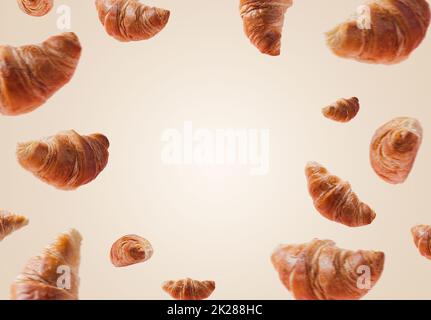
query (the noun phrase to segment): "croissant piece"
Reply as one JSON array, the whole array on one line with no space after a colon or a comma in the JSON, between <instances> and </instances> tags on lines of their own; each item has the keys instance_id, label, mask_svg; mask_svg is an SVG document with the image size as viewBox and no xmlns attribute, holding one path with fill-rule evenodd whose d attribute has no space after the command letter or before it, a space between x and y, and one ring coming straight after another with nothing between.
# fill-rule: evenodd
<instances>
[{"instance_id":1,"label":"croissant piece","mask_svg":"<svg viewBox=\"0 0 431 320\"><path fill-rule=\"evenodd\" d=\"M357 227L370 224L375 218L376 214L369 206L359 200L358 196L353 192L349 183L342 180L338 177L330 174L326 168L315 162L311 162L307 164L305 171L308 182L308 190L314 202L314 205L321 215L328 219L345 225L351 227Z\"/></svg>"},{"instance_id":2,"label":"croissant piece","mask_svg":"<svg viewBox=\"0 0 431 320\"><path fill-rule=\"evenodd\" d=\"M73 229L66 233L59 235L55 241L44 249L41 255L30 259L22 272L11 286L11 300L77 300L78 298L80 253L80 249L82 238L78 231Z\"/></svg>"},{"instance_id":3,"label":"croissant piece","mask_svg":"<svg viewBox=\"0 0 431 320\"><path fill-rule=\"evenodd\" d=\"M0 113L7 115L18 115L30 112L43 104L58 90L71 80L77 66L81 52L81 48L78 37L73 33L65 33L60 35L51 37L39 45L29 45L18 47L4 46L0 46Z\"/></svg>"},{"instance_id":4,"label":"croissant piece","mask_svg":"<svg viewBox=\"0 0 431 320\"><path fill-rule=\"evenodd\" d=\"M22 167L31 172L43 181L60 189L69 190L73 190L94 180L107 165L109 155L108 151L109 145L109 141L104 135L96 133L87 136L81 135L72 130L69 130L39 141L33 141L19 144L17 150L17 158Z\"/></svg>"},{"instance_id":5,"label":"croissant piece","mask_svg":"<svg viewBox=\"0 0 431 320\"><path fill-rule=\"evenodd\" d=\"M339 122L348 122L354 118L355 118L359 111L360 107L358 98L354 97L348 99L339 99L333 104L322 109L322 112L325 117L333 120Z\"/></svg>"},{"instance_id":6,"label":"croissant piece","mask_svg":"<svg viewBox=\"0 0 431 320\"><path fill-rule=\"evenodd\" d=\"M170 11L154 7L147 6L141 3L137 0L96 0L96 7L98 11L100 21L104 26L108 34L118 40L124 42L146 40L152 38L162 30L166 25L170 16Z\"/></svg>"},{"instance_id":7,"label":"croissant piece","mask_svg":"<svg viewBox=\"0 0 431 320\"><path fill-rule=\"evenodd\" d=\"M416 246L419 250L420 254L428 259L431 259L431 226L427 225L417 225L411 229L411 232L414 239L414 242Z\"/></svg>"},{"instance_id":8,"label":"croissant piece","mask_svg":"<svg viewBox=\"0 0 431 320\"><path fill-rule=\"evenodd\" d=\"M383 271L385 257L383 252L369 251L362 250L354 251L338 248L333 241L314 239L310 243L279 246L273 253L271 257L272 263L279 275L281 281L297 300L354 300L359 299L369 292L379 279Z\"/></svg>"},{"instance_id":9,"label":"croissant piece","mask_svg":"<svg viewBox=\"0 0 431 320\"><path fill-rule=\"evenodd\" d=\"M261 53L267 54L273 56L278 56L280 53L282 32L285 14L288 8L292 6L293 0L240 0L240 13L243 20L244 30L245 33L255 47L259 49Z\"/></svg>"},{"instance_id":10,"label":"croissant piece","mask_svg":"<svg viewBox=\"0 0 431 320\"><path fill-rule=\"evenodd\" d=\"M426 0L375 0L359 8L357 17L339 25L327 33L327 41L328 45L335 54L341 57L353 59L363 62L373 63L390 64L398 63L406 59L419 45L425 37L430 21L430 10L429 5Z\"/></svg>"},{"instance_id":11,"label":"croissant piece","mask_svg":"<svg viewBox=\"0 0 431 320\"><path fill-rule=\"evenodd\" d=\"M53 6L53 0L17 0L18 4L22 11L29 15L38 17L46 15L52 8Z\"/></svg>"},{"instance_id":12,"label":"croissant piece","mask_svg":"<svg viewBox=\"0 0 431 320\"><path fill-rule=\"evenodd\" d=\"M0 241L1 241L7 236L27 225L29 222L27 218L23 216L18 215L2 210L0 210Z\"/></svg>"},{"instance_id":13,"label":"croissant piece","mask_svg":"<svg viewBox=\"0 0 431 320\"><path fill-rule=\"evenodd\" d=\"M111 248L110 255L111 261L114 266L119 267L123 267L147 261L152 257L153 253L153 249L149 241L139 236L135 235L126 235L115 241Z\"/></svg>"},{"instance_id":14,"label":"croissant piece","mask_svg":"<svg viewBox=\"0 0 431 320\"><path fill-rule=\"evenodd\" d=\"M188 278L176 281L169 281L165 282L162 286L163 290L169 294L173 298L177 300L202 300L208 298L212 293L215 289L215 281L199 281Z\"/></svg>"},{"instance_id":15,"label":"croissant piece","mask_svg":"<svg viewBox=\"0 0 431 320\"><path fill-rule=\"evenodd\" d=\"M392 120L385 124L377 130L372 140L370 147L370 160L373 168L377 175L387 182L393 184L399 184L405 182L411 171L421 144L423 135L423 131L420 122L416 119L405 117L400 117Z\"/></svg>"}]
</instances>

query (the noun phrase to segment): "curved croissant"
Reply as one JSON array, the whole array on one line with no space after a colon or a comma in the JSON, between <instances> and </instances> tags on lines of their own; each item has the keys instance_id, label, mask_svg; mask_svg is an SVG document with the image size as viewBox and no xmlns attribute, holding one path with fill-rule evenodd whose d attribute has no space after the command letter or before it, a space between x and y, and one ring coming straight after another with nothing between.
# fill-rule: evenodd
<instances>
[{"instance_id":1,"label":"curved croissant","mask_svg":"<svg viewBox=\"0 0 431 320\"><path fill-rule=\"evenodd\" d=\"M0 113L7 115L18 115L30 112L43 104L58 90L71 80L77 66L81 52L81 47L78 37L73 33L65 33L60 35L51 37L39 45L29 45L18 47L4 46L0 46Z\"/></svg>"},{"instance_id":2,"label":"curved croissant","mask_svg":"<svg viewBox=\"0 0 431 320\"><path fill-rule=\"evenodd\" d=\"M272 263L279 275L281 281L297 300L354 300L359 299L369 292L381 276L384 266L384 252L364 251L365 250L353 251L337 248L334 241L314 239L310 243L279 246L271 256Z\"/></svg>"},{"instance_id":3,"label":"curved croissant","mask_svg":"<svg viewBox=\"0 0 431 320\"><path fill-rule=\"evenodd\" d=\"M29 15L38 17L46 15L52 8L53 6L53 0L17 0L18 4L22 11Z\"/></svg>"},{"instance_id":4,"label":"curved croissant","mask_svg":"<svg viewBox=\"0 0 431 320\"><path fill-rule=\"evenodd\" d=\"M422 141L423 131L420 122L416 119L405 117L400 117L392 120L385 124L377 130L372 140L370 147L370 160L373 168L377 175L387 182L393 184L403 183L407 178L413 166Z\"/></svg>"},{"instance_id":5,"label":"curved croissant","mask_svg":"<svg viewBox=\"0 0 431 320\"><path fill-rule=\"evenodd\" d=\"M341 57L355 59L362 62L388 64L392 64L400 62L408 57L414 49L416 49L425 37L430 21L430 9L426 0L375 0L358 8L358 13L357 17L337 26L331 31L327 33L327 41L329 46L334 53Z\"/></svg>"},{"instance_id":6,"label":"curved croissant","mask_svg":"<svg viewBox=\"0 0 431 320\"><path fill-rule=\"evenodd\" d=\"M27 225L29 221L26 217L18 215L2 210L0 210L0 241L1 241L7 236Z\"/></svg>"},{"instance_id":7,"label":"curved croissant","mask_svg":"<svg viewBox=\"0 0 431 320\"><path fill-rule=\"evenodd\" d=\"M80 253L80 249L82 238L78 231L73 229L67 233L59 235L53 243L46 247L40 256L36 256L29 260L24 269L11 286L11 300L77 300L78 298Z\"/></svg>"},{"instance_id":8,"label":"curved croissant","mask_svg":"<svg viewBox=\"0 0 431 320\"><path fill-rule=\"evenodd\" d=\"M307 164L305 171L308 182L309 192L314 202L315 208L327 219L352 227L357 227L370 224L374 219L376 215L374 211L367 205L359 200L358 196L353 192L349 183L329 173L327 169L315 162L311 162Z\"/></svg>"},{"instance_id":9,"label":"curved croissant","mask_svg":"<svg viewBox=\"0 0 431 320\"><path fill-rule=\"evenodd\" d=\"M284 21L284 17L287 10L292 4L293 0L240 0L240 13L243 20L244 30L245 33L255 47L257 47L262 53L277 57L280 53L282 32Z\"/></svg>"},{"instance_id":10,"label":"curved croissant","mask_svg":"<svg viewBox=\"0 0 431 320\"><path fill-rule=\"evenodd\" d=\"M322 109L323 115L328 118L338 122L348 122L354 118L358 114L360 107L358 98L354 97L348 99L339 99L333 104Z\"/></svg>"},{"instance_id":11,"label":"curved croissant","mask_svg":"<svg viewBox=\"0 0 431 320\"><path fill-rule=\"evenodd\" d=\"M166 26L170 16L170 11L154 7L147 6L136 0L96 0L96 7L98 11L100 21L104 26L108 34L118 40L123 42L145 40L149 39L156 35Z\"/></svg>"},{"instance_id":12,"label":"curved croissant","mask_svg":"<svg viewBox=\"0 0 431 320\"><path fill-rule=\"evenodd\" d=\"M107 165L109 155L108 151L109 143L108 139L102 134L80 135L73 130L69 130L39 141L33 141L19 144L17 150L17 158L22 167L31 172L43 181L60 189L69 190L73 190L94 180Z\"/></svg>"},{"instance_id":13,"label":"curved croissant","mask_svg":"<svg viewBox=\"0 0 431 320\"><path fill-rule=\"evenodd\" d=\"M111 261L114 266L118 267L122 267L132 265L138 263L144 262L148 260L152 257L153 253L153 249L149 241L139 236L135 235L126 235L115 241L111 248L110 255Z\"/></svg>"},{"instance_id":14,"label":"curved croissant","mask_svg":"<svg viewBox=\"0 0 431 320\"><path fill-rule=\"evenodd\" d=\"M419 250L420 254L428 259L431 259L431 226L427 225L417 225L411 229L411 232L413 236L415 245Z\"/></svg>"},{"instance_id":15,"label":"curved croissant","mask_svg":"<svg viewBox=\"0 0 431 320\"><path fill-rule=\"evenodd\" d=\"M169 281L165 282L162 286L163 290L169 294L173 298L179 300L202 300L208 298L212 293L215 289L215 281L199 281L188 278L176 281Z\"/></svg>"}]
</instances>

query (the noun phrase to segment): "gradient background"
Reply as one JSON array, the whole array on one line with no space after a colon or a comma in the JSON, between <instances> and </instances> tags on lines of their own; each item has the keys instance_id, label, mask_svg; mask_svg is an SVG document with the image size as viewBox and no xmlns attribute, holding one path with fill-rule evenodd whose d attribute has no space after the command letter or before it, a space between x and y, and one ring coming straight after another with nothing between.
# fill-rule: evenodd
<instances>
[{"instance_id":1,"label":"gradient background","mask_svg":"<svg viewBox=\"0 0 431 320\"><path fill-rule=\"evenodd\" d=\"M9 286L29 258L37 254L60 233L74 226L83 234L80 299L159 299L170 298L159 288L162 281L186 277L215 280L217 284L213 299L291 299L291 295L282 285L269 260L272 250L280 243L308 242L315 237L332 239L343 248L383 250L386 254L385 270L379 284L365 297L371 299L431 298L431 262L420 256L413 243L409 228L418 223L430 224L429 191L431 144L428 135L431 124L430 92L431 40L429 35L408 61L392 66L367 65L335 57L326 47L323 33L352 14L361 0L297 1L287 13L281 55L275 58L260 54L243 34L237 1L163 0L145 2L172 10L167 28L152 40L133 43L120 43L108 36L99 22L93 1L56 0L56 5L67 4L72 7L72 29L80 38L84 52L73 80L38 110L24 116L0 118L0 178L0 207L28 216L31 225L0 242L0 299L8 298ZM200 168L193 166L168 167L161 162L161 133L168 128L180 128L187 119L199 128L269 128L271 132L270 173L266 176L249 176L247 168ZM60 191L43 183L21 168L14 157L17 142L39 138L72 128L83 134L102 131L111 141L109 165L96 181L73 192ZM405 115L420 118L425 131L424 141L411 176L405 184L393 187L379 179L369 165L368 146L375 129L392 118ZM319 161L334 173L349 181L359 196L376 210L377 218L371 226L353 229L326 220L317 213L307 193L304 166L310 160ZM14 45L40 42L57 32L55 10L43 18L30 17L20 11L14 0L0 3L0 43ZM156 253L149 262L121 269L113 268L108 257L110 246L119 236L135 233L150 239ZM319 109L339 98L354 96L360 97L362 108L357 118L349 124L338 124L323 118Z\"/></svg>"}]
</instances>

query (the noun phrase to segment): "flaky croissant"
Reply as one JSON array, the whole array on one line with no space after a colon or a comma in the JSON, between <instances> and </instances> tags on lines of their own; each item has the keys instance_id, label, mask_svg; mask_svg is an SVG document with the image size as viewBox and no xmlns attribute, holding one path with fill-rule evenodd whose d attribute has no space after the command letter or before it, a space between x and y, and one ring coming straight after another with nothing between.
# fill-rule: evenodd
<instances>
[{"instance_id":1,"label":"flaky croissant","mask_svg":"<svg viewBox=\"0 0 431 320\"><path fill-rule=\"evenodd\" d=\"M405 182L409 175L413 166L422 141L423 131L420 122L416 119L405 117L399 117L388 122L378 129L372 139L370 147L370 160L373 168L377 175L387 182L393 184L399 184Z\"/></svg>"},{"instance_id":2,"label":"flaky croissant","mask_svg":"<svg viewBox=\"0 0 431 320\"><path fill-rule=\"evenodd\" d=\"M1 210L0 211L0 241L1 241L7 236L27 225L29 221L26 217L14 214L7 211Z\"/></svg>"},{"instance_id":3,"label":"flaky croissant","mask_svg":"<svg viewBox=\"0 0 431 320\"><path fill-rule=\"evenodd\" d=\"M357 227L370 224L374 219L376 215L374 211L367 205L359 200L358 196L353 192L349 183L329 173L327 169L315 162L309 162L306 167L305 171L308 182L308 189L314 203L315 208L325 217L330 220L352 227Z\"/></svg>"},{"instance_id":4,"label":"flaky croissant","mask_svg":"<svg viewBox=\"0 0 431 320\"><path fill-rule=\"evenodd\" d=\"M348 122L354 118L358 114L360 107L358 98L354 97L348 99L339 99L333 104L322 109L322 112L325 117L333 120L339 122Z\"/></svg>"},{"instance_id":5,"label":"flaky croissant","mask_svg":"<svg viewBox=\"0 0 431 320\"><path fill-rule=\"evenodd\" d=\"M7 115L19 115L32 111L47 101L53 94L70 81L78 64L81 52L81 46L78 37L73 33L64 33L60 35L51 37L39 45L29 45L18 47L4 46L0 46L0 113Z\"/></svg>"},{"instance_id":6,"label":"flaky croissant","mask_svg":"<svg viewBox=\"0 0 431 320\"><path fill-rule=\"evenodd\" d=\"M45 15L52 9L53 5L53 0L17 0L18 4L22 11L28 14L28 15L40 17Z\"/></svg>"},{"instance_id":7,"label":"flaky croissant","mask_svg":"<svg viewBox=\"0 0 431 320\"><path fill-rule=\"evenodd\" d=\"M69 130L39 141L33 141L19 144L17 150L17 158L22 167L31 172L43 181L60 189L69 190L73 190L94 180L107 165L109 155L108 151L109 143L108 139L104 135L96 133L87 136L81 135L72 130Z\"/></svg>"},{"instance_id":8,"label":"flaky croissant","mask_svg":"<svg viewBox=\"0 0 431 320\"><path fill-rule=\"evenodd\" d=\"M414 239L414 242L420 253L420 254L428 259L431 259L431 226L427 225L417 225L411 229L411 232Z\"/></svg>"},{"instance_id":9,"label":"flaky croissant","mask_svg":"<svg viewBox=\"0 0 431 320\"><path fill-rule=\"evenodd\" d=\"M169 294L173 298L177 300L202 300L208 298L212 293L215 289L215 281L198 281L187 278L182 280L174 281L169 281L165 282L162 286L163 290Z\"/></svg>"},{"instance_id":10,"label":"flaky croissant","mask_svg":"<svg viewBox=\"0 0 431 320\"><path fill-rule=\"evenodd\" d=\"M392 64L400 62L408 58L412 51L417 48L424 38L430 23L430 10L429 5L426 0L374 0L368 4L358 8L358 15L356 19L352 19L336 27L331 31L327 33L327 42L332 51L337 55L341 57L355 59L362 62L388 64Z\"/></svg>"},{"instance_id":11,"label":"flaky croissant","mask_svg":"<svg viewBox=\"0 0 431 320\"><path fill-rule=\"evenodd\" d=\"M111 261L114 266L118 267L122 267L132 265L138 263L144 262L151 258L153 254L153 249L149 241L139 236L135 235L126 235L115 241L111 248L110 255Z\"/></svg>"},{"instance_id":12,"label":"flaky croissant","mask_svg":"<svg viewBox=\"0 0 431 320\"><path fill-rule=\"evenodd\" d=\"M73 229L67 233L59 235L53 243L46 247L40 256L36 256L29 260L21 274L16 279L11 287L11 300L77 300L78 298L80 253L80 249L82 238L78 231Z\"/></svg>"},{"instance_id":13,"label":"flaky croissant","mask_svg":"<svg viewBox=\"0 0 431 320\"><path fill-rule=\"evenodd\" d=\"M367 251L361 250L353 251L337 248L334 241L314 239L310 243L279 246L273 253L271 257L272 263L279 275L281 281L297 300L354 300L359 299L369 292L379 279L383 271L385 257L383 252Z\"/></svg>"},{"instance_id":14,"label":"flaky croissant","mask_svg":"<svg viewBox=\"0 0 431 320\"><path fill-rule=\"evenodd\" d=\"M98 11L100 21L104 26L108 34L118 40L123 42L145 40L150 39L161 31L166 25L170 16L170 11L163 9L148 6L141 3L137 0L96 0L95 4Z\"/></svg>"},{"instance_id":15,"label":"flaky croissant","mask_svg":"<svg viewBox=\"0 0 431 320\"><path fill-rule=\"evenodd\" d=\"M240 0L240 13L243 20L244 30L245 33L255 47L257 47L262 53L277 57L280 53L282 32L284 21L284 17L287 10L292 4L293 0Z\"/></svg>"}]
</instances>

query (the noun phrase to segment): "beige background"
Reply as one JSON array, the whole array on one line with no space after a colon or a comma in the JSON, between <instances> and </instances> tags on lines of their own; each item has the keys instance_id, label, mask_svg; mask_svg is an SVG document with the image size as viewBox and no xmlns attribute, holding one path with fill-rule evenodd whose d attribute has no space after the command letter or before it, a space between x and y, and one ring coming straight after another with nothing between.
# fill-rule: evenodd
<instances>
[{"instance_id":1,"label":"beige background","mask_svg":"<svg viewBox=\"0 0 431 320\"><path fill-rule=\"evenodd\" d=\"M69 4L72 8L72 30L80 36L84 51L75 78L40 109L26 116L0 118L0 178L0 207L29 216L31 224L0 243L0 299L7 299L9 286L28 258L38 253L60 232L75 226L83 235L80 298L85 299L168 299L160 287L161 281L186 277L215 280L218 284L213 299L292 299L281 283L269 260L272 251L278 243L306 242L316 237L333 239L340 247L383 250L386 254L386 266L381 280L366 299L431 298L431 262L420 256L413 244L409 229L416 223L431 223L429 192L431 145L428 134L431 127L430 86L429 82L431 43L429 35L408 61L391 67L362 64L337 58L325 47L323 32L352 14L361 0L297 1L287 14L281 56L276 58L261 55L244 36L237 1L161 0L146 3L171 9L171 18L166 28L153 40L125 44L108 37L98 20L93 1L59 0L55 4ZM161 163L161 133L168 128L180 128L185 120L191 120L197 128L269 128L271 132L270 175L250 176L245 170L224 168L170 167ZM39 181L19 166L15 158L15 143L52 134L72 127L81 133L103 132L111 141L109 165L96 181L73 192L60 191ZM386 184L373 173L368 160L368 146L375 128L401 114L420 118L425 130L425 139L412 174L405 184L396 187ZM308 160L318 160L339 176L351 182L356 192L377 211L378 217L371 226L352 230L324 219L316 212L308 195L303 170ZM32 18L22 13L13 0L0 3L0 43L15 45L38 42L57 32L55 10L43 18ZM147 263L117 270L109 263L108 252L113 241L126 233L136 233L150 239L156 254ZM362 110L354 121L346 125L334 123L322 117L319 108L339 98L354 96L361 98Z\"/></svg>"}]
</instances>

